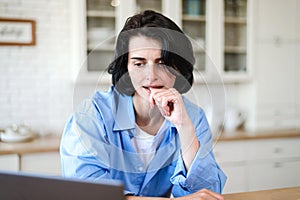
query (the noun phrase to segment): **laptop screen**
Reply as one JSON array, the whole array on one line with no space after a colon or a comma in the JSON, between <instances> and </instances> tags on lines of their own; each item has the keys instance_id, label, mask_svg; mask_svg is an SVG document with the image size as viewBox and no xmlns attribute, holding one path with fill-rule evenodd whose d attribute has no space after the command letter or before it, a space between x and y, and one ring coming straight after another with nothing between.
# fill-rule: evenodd
<instances>
[{"instance_id":1,"label":"laptop screen","mask_svg":"<svg viewBox=\"0 0 300 200\"><path fill-rule=\"evenodd\" d=\"M108 200L123 200L125 199L121 182L115 181L110 180L99 183L69 179L57 177L52 177L40 175L35 175L22 173L0 172L0 199L7 200L49 200Z\"/></svg>"}]
</instances>

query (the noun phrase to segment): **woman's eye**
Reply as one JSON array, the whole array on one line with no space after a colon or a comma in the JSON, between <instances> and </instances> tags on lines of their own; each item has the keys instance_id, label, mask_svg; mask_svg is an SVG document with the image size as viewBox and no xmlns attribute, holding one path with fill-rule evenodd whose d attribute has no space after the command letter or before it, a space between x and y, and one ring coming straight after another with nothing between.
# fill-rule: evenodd
<instances>
[{"instance_id":1,"label":"woman's eye","mask_svg":"<svg viewBox=\"0 0 300 200\"><path fill-rule=\"evenodd\" d=\"M166 67L166 64L162 62L157 64L159 67Z\"/></svg>"},{"instance_id":2,"label":"woman's eye","mask_svg":"<svg viewBox=\"0 0 300 200\"><path fill-rule=\"evenodd\" d=\"M144 63L134 63L134 66L140 67L144 66Z\"/></svg>"}]
</instances>

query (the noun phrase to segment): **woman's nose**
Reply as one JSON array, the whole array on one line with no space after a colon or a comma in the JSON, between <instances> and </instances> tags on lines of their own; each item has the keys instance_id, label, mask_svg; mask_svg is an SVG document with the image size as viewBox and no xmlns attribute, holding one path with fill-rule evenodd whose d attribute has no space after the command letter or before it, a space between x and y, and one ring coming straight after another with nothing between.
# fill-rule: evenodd
<instances>
[{"instance_id":1,"label":"woman's nose","mask_svg":"<svg viewBox=\"0 0 300 200\"><path fill-rule=\"evenodd\" d=\"M151 81L152 81L157 79L157 68L155 63L150 64L150 62L147 67L146 74L147 79Z\"/></svg>"}]
</instances>

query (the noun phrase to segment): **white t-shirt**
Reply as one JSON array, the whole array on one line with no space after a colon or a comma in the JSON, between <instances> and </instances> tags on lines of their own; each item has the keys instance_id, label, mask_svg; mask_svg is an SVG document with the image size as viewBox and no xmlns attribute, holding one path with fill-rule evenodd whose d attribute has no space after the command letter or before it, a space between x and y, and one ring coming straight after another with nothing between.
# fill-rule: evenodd
<instances>
[{"instance_id":1,"label":"white t-shirt","mask_svg":"<svg viewBox=\"0 0 300 200\"><path fill-rule=\"evenodd\" d=\"M166 131L168 127L166 121L167 120L165 120L155 136L148 133L144 131L136 124L136 136L132 138L132 143L135 150L137 152L145 166L147 168L150 162L153 158L156 152L156 150L160 144Z\"/></svg>"}]
</instances>

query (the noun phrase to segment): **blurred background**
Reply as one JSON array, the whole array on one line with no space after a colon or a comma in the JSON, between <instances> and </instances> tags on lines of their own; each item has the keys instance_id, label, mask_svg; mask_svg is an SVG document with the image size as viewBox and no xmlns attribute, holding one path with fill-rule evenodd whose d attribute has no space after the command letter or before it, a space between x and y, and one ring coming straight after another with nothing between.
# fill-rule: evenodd
<instances>
[{"instance_id":1,"label":"blurred background","mask_svg":"<svg viewBox=\"0 0 300 200\"><path fill-rule=\"evenodd\" d=\"M97 90L106 90L110 84L110 78L105 71L109 63L113 58L113 53L115 37L121 29L127 17L142 10L151 9L164 13L178 24L190 38L193 44L196 59L195 72L195 82L192 90L187 95L205 110L213 132L216 157L229 177L225 192L234 192L300 185L299 169L300 165L300 81L298 77L300 73L300 0L125 0L0 0L0 128L1 132L0 153L0 169L18 170L54 174L60 174L58 149L59 139L69 115L80 101Z\"/></svg>"}]
</instances>

